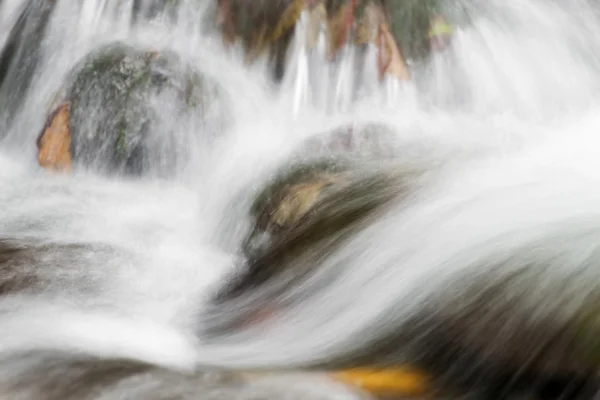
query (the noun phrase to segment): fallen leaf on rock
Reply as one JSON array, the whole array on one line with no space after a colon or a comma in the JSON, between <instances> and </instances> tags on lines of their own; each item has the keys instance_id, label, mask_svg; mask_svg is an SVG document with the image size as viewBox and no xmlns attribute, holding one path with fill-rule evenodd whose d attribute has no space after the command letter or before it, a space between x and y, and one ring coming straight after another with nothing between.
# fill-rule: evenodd
<instances>
[{"instance_id":1,"label":"fallen leaf on rock","mask_svg":"<svg viewBox=\"0 0 600 400\"><path fill-rule=\"evenodd\" d=\"M67 103L57 108L53 114L48 119L44 129L38 138L37 142L38 150L38 162L40 166L46 169L59 172L63 172L70 171L72 163L71 152L71 136L69 124L69 104Z\"/></svg>"},{"instance_id":2,"label":"fallen leaf on rock","mask_svg":"<svg viewBox=\"0 0 600 400\"><path fill-rule=\"evenodd\" d=\"M343 370L332 375L333 378L348 384L356 386L372 394L379 396L399 395L406 396L424 395L428 386L426 377L422 372L406 367L397 367L399 368L380 369L362 368Z\"/></svg>"}]
</instances>

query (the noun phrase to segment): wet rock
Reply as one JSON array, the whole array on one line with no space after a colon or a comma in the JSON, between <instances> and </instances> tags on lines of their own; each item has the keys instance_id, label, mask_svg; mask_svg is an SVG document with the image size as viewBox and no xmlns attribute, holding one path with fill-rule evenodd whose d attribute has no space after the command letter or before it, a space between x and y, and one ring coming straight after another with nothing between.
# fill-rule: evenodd
<instances>
[{"instance_id":1,"label":"wet rock","mask_svg":"<svg viewBox=\"0 0 600 400\"><path fill-rule=\"evenodd\" d=\"M573 289L567 281L544 287L535 268L525 270L516 270L501 279L484 275L462 277L467 281L444 288L411 313L412 317L395 323L393 310L374 326L374 330L384 327L385 334L374 337L360 349L329 360L329 364L319 366L326 369L376 367L384 370L408 364L426 373L431 387L437 390L470 393L494 399L499 392L510 398L521 396L547 399L584 398L600 390L600 378L597 373L598 357L598 313L590 310L590 305L598 303L598 292L589 295L585 306L569 309L572 313L562 314L568 306L554 299ZM523 257L523 262L531 264L538 254L531 248L523 254L506 256L514 268L518 258ZM540 310L532 297L541 299L544 310ZM533 297L531 291L538 291Z\"/></svg>"},{"instance_id":2,"label":"wet rock","mask_svg":"<svg viewBox=\"0 0 600 400\"><path fill-rule=\"evenodd\" d=\"M111 399L156 400L172 399L189 400L204 399L208 400L227 399L243 399L247 384L236 373L218 370L204 370L185 372L147 363L133 359L88 354L84 351L72 352L49 348L29 350L26 354L18 354L0 359L0 369L3 373L0 378L0 393L6 398L30 400L36 399L57 400L104 400ZM264 400L281 398L271 392Z\"/></svg>"},{"instance_id":3,"label":"wet rock","mask_svg":"<svg viewBox=\"0 0 600 400\"><path fill-rule=\"evenodd\" d=\"M342 243L355 232L361 229L370 218L383 211L390 202L408 192L419 170L417 166L405 165L399 168L393 167L399 153L399 143L392 128L382 124L372 123L368 124L344 125L331 131L314 135L302 143L290 163L284 166L256 195L256 199L250 208L251 228L241 250L245 263L236 270L232 278L215 296L215 304L227 303L262 290L269 286L269 290L281 291L288 286L297 284L317 270L313 262L303 263L303 259L310 258L318 253L326 254ZM267 308L245 313L256 321L268 318L270 312ZM272 299L276 294L270 293L266 297ZM243 307L236 303L240 314ZM276 286L270 286L270 282L276 282Z\"/></svg>"},{"instance_id":4,"label":"wet rock","mask_svg":"<svg viewBox=\"0 0 600 400\"><path fill-rule=\"evenodd\" d=\"M365 392L360 391L356 385L343 379L336 380L324 376L304 374L299 373L295 374L279 374L276 373L262 377L255 377L250 380L246 387L247 393L244 397L245 400L261 400L277 394L291 400L326 400L336 398L341 398L351 400L371 400L375 398Z\"/></svg>"},{"instance_id":5,"label":"wet rock","mask_svg":"<svg viewBox=\"0 0 600 400\"><path fill-rule=\"evenodd\" d=\"M254 225L242 249L246 260L216 294L213 300L214 310L207 309L206 332L210 335L239 329L248 324L254 325L269 320L271 313L296 301L292 292L315 274L319 274L318 284L311 286L311 290L319 290L319 285L325 285L335 279L339 271L324 271L319 268L321 261L379 214L385 211L391 202L410 192L410 188L418 171L407 168L403 171L390 172L379 164L370 166L366 162L356 163L351 160L335 157L304 162L284 169L282 173L268 183L254 203L250 212Z\"/></svg>"},{"instance_id":6,"label":"wet rock","mask_svg":"<svg viewBox=\"0 0 600 400\"><path fill-rule=\"evenodd\" d=\"M597 274L594 258L590 258L585 267L564 279L548 273L566 267L564 253L578 255L581 247L567 248L545 239L542 243L535 242L501 256L483 246L478 251L490 251L490 259L464 260L475 264L424 301L409 305L410 315L405 317L406 309L391 310L364 331L377 332L358 348L333 356L313 367L322 369L373 368L385 369L408 365L426 372L433 387L457 393L465 392L492 399L502 392L508 399L526 395L535 398L577 398L597 392L600 387L597 370L599 357L598 334L600 327L596 307L600 294L593 282ZM348 237L370 223L369 217L384 209L387 204L419 189L411 177L423 178L419 170L406 171L398 168L376 169L364 174L365 163L333 159L294 166L271 182L258 198L253 211L255 227L246 246L247 264L216 299L211 329L218 334L234 332L278 320L270 317L285 309L291 303L310 298L319 287L332 284L337 277L335 271L325 271L323 260ZM317 274L318 278L305 285L305 280Z\"/></svg>"},{"instance_id":7,"label":"wet rock","mask_svg":"<svg viewBox=\"0 0 600 400\"><path fill-rule=\"evenodd\" d=\"M224 95L216 84L193 69L174 53L142 50L116 42L87 55L72 71L59 104L38 139L40 164L45 167L55 168L57 163L65 164L70 157L74 168L79 167L109 174L146 175L170 175L187 161L190 142L195 136L180 127L196 118L218 131L227 123L223 115L226 111L220 102ZM68 136L70 136L70 156L64 154L53 160L50 153L55 154L59 148L64 151Z\"/></svg>"},{"instance_id":8,"label":"wet rock","mask_svg":"<svg viewBox=\"0 0 600 400\"><path fill-rule=\"evenodd\" d=\"M267 0L248 2L241 0L219 0L213 11L213 18L217 24L226 43L241 42L250 62L260 56L265 56L274 64L274 75L277 81L283 77L288 49L295 34L295 27L303 12L307 13L307 25L305 33L307 37L307 46L310 50L315 46L322 26L326 28L326 36L329 58L333 60L338 52L345 43L359 42L363 44L367 42L378 44L374 35L353 33L353 23L361 21L363 33L369 30L378 30L385 17L379 0L342 1L338 0L318 0L314 1L296 0L277 1ZM404 62L401 58L391 35L383 41L389 49L395 48L395 61L387 63L387 69L401 79L406 79L408 75L404 69ZM376 9L381 12L380 18L375 21L362 20L365 9ZM392 53L388 50L385 50L389 57ZM388 68L392 64L395 70Z\"/></svg>"},{"instance_id":9,"label":"wet rock","mask_svg":"<svg viewBox=\"0 0 600 400\"><path fill-rule=\"evenodd\" d=\"M38 66L41 55L41 45L43 41L45 31L53 11L56 2L52 0L29 0L20 15L17 22L10 32L8 40L0 51L0 115L6 122L10 121L21 105L25 94L31 83Z\"/></svg>"},{"instance_id":10,"label":"wet rock","mask_svg":"<svg viewBox=\"0 0 600 400\"><path fill-rule=\"evenodd\" d=\"M105 245L90 243L68 243L50 242L2 237L0 241L0 297L11 295L30 295L56 297L67 299L77 296L83 305L87 300L94 302L93 297L105 290L102 280L102 275L116 264L130 261L129 255ZM106 271L101 273L95 267L100 264L104 265Z\"/></svg>"},{"instance_id":11,"label":"wet rock","mask_svg":"<svg viewBox=\"0 0 600 400\"><path fill-rule=\"evenodd\" d=\"M324 161L311 164L303 164L293 167L277 178L258 196L250 211L256 222L254 230L244 245L244 253L250 259L255 258L257 254L265 252L263 248L268 241L266 237L276 237L285 235L285 231L291 229L310 213L332 190L340 188L347 184L346 174L348 167L344 164L333 161L324 160Z\"/></svg>"},{"instance_id":12,"label":"wet rock","mask_svg":"<svg viewBox=\"0 0 600 400\"><path fill-rule=\"evenodd\" d=\"M265 0L259 0L250 2L243 0L217 0L212 19L216 22L225 42L230 44L239 41L246 52L248 61L254 61L257 57L266 55L274 67L274 74L276 79L282 79L287 49L293 37L295 24L304 8L304 0L285 0L281 1Z\"/></svg>"},{"instance_id":13,"label":"wet rock","mask_svg":"<svg viewBox=\"0 0 600 400\"><path fill-rule=\"evenodd\" d=\"M60 400L104 400L111 399L156 400L174 399L181 400L220 400L227 399L250 400L331 400L336 399L359 400L372 400L373 396L356 388L351 379L299 372L289 373L274 371L267 373L241 373L217 369L201 369L191 372L184 372L129 359L91 356L81 351L75 354L65 351L44 349L1 358L0 393L6 398Z\"/></svg>"},{"instance_id":14,"label":"wet rock","mask_svg":"<svg viewBox=\"0 0 600 400\"><path fill-rule=\"evenodd\" d=\"M351 43L362 46L369 42L379 49L378 69L381 77L386 74L401 80L409 80L409 73L405 60L417 62L426 59L430 53L448 47L450 40L449 30L454 23L464 23L469 20L467 8L461 3L436 0L415 0L397 1L375 0L284 0L264 0L249 2L242 0L218 0L213 8L212 16L226 43L241 42L249 61L265 55L273 63L276 80L282 79L289 46L295 34L294 28L304 10L309 18L306 25L307 47L313 49L322 26L326 26L326 36L329 58L333 61L344 44Z\"/></svg>"}]
</instances>

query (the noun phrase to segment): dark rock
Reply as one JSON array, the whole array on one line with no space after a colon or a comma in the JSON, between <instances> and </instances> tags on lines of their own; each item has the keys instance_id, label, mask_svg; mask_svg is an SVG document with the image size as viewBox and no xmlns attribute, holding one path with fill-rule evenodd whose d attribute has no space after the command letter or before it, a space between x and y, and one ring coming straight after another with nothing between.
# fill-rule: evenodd
<instances>
[{"instance_id":1,"label":"dark rock","mask_svg":"<svg viewBox=\"0 0 600 400\"><path fill-rule=\"evenodd\" d=\"M399 154L399 143L392 128L380 123L364 123L351 125L343 125L335 130L314 135L301 144L289 163L266 183L265 187L256 194L256 199L250 208L251 228L241 250L245 261L215 297L215 304L229 303L236 304L237 309L232 315L244 309L236 299L255 295L265 290L270 293L263 293L267 303L291 286L296 285L319 269L314 260L305 263L301 261L318 254L327 254L358 230L372 217L383 210L387 204L409 191L420 168L407 165L389 170L385 167L393 164ZM262 314L261 310L244 311L247 315Z\"/></svg>"},{"instance_id":2,"label":"dark rock","mask_svg":"<svg viewBox=\"0 0 600 400\"><path fill-rule=\"evenodd\" d=\"M294 34L295 23L304 7L304 1L294 0L258 0L250 2L243 0L218 0L212 11L212 16L226 43L232 43L239 40L246 51L248 60L251 61L264 54L273 65L275 78L279 80L283 77L286 54Z\"/></svg>"},{"instance_id":3,"label":"dark rock","mask_svg":"<svg viewBox=\"0 0 600 400\"><path fill-rule=\"evenodd\" d=\"M514 285L517 281L525 287L536 288L537 280L522 274L516 274L494 284L475 277L469 283L469 288L452 296L449 288L436 299L432 299L410 318L375 340L364 345L361 350L350 352L323 367L332 369L371 366L383 369L408 364L426 372L431 378L431 385L439 390L475 394L490 399L514 398L521 396L550 399L578 399L600 391L600 378L597 372L597 328L582 323L582 314L568 321L561 321L556 312L533 318L534 310L526 308L526 294L515 295ZM395 317L391 311L389 318Z\"/></svg>"},{"instance_id":4,"label":"dark rock","mask_svg":"<svg viewBox=\"0 0 600 400\"><path fill-rule=\"evenodd\" d=\"M76 353L67 351L34 349L24 354L18 354L0 359L0 370L3 372L0 377L1 393L7 398L30 400L36 399L57 400L100 400L107 399L156 400L175 399L188 400L203 399L242 398L248 383L236 373L214 369L209 369L190 372L183 372L134 360L108 356L100 357L80 351ZM263 399L278 399L277 393L271 393Z\"/></svg>"},{"instance_id":5,"label":"dark rock","mask_svg":"<svg viewBox=\"0 0 600 400\"><path fill-rule=\"evenodd\" d=\"M498 260L495 253L490 260L478 260L467 273L420 302L410 305L410 314L406 319L403 300L399 300L397 309L382 310L381 320L364 330L368 340L343 354L337 354L306 367L331 370L353 368L394 368L404 365L416 367L431 376L432 386L460 393L474 393L488 399L501 399L529 396L536 398L578 398L596 393L600 388L597 366L600 359L600 316L595 305L600 299L600 291L593 283L597 274L596 259L592 256L581 270L562 279L548 275L548 269L561 268L562 252L579 251L557 246L556 254L544 247L556 245L552 239L515 249ZM255 224L244 249L248 262L215 299L215 311L209 310L208 333L217 335L239 331L284 312L286 307L310 297L323 286L330 285L343 275L338 271L322 269L331 252L349 237L369 224L392 201L402 201L406 195L419 191L423 176L420 169L404 170L398 167L369 169L363 158L357 162L332 158L325 161L300 164L288 169L269 184L258 198L252 211ZM311 277L310 285L302 285Z\"/></svg>"},{"instance_id":6,"label":"dark rock","mask_svg":"<svg viewBox=\"0 0 600 400\"><path fill-rule=\"evenodd\" d=\"M173 53L140 50L126 45L117 43L102 48L89 55L73 69L61 103L69 103L68 129L71 142L70 148L73 167L81 167L108 174L149 175L170 175L187 160L190 136L186 132L176 131L190 118L213 118L211 112L223 95L218 86L186 64ZM219 109L213 123L221 126L227 122L223 117L224 110Z\"/></svg>"},{"instance_id":7,"label":"dark rock","mask_svg":"<svg viewBox=\"0 0 600 400\"><path fill-rule=\"evenodd\" d=\"M0 296L34 294L38 296L46 295L53 296L60 295L64 300L74 295L80 297L90 298L106 289L101 278L102 274L95 270L94 262L105 262L108 271L111 260L117 259L126 260L128 255L104 245L95 244L42 242L34 240L0 238Z\"/></svg>"},{"instance_id":8,"label":"dark rock","mask_svg":"<svg viewBox=\"0 0 600 400\"><path fill-rule=\"evenodd\" d=\"M312 164L302 164L294 167L275 179L257 198L250 211L256 222L254 230L244 245L244 251L247 257L252 259L265 250L260 250L264 245L260 239L267 235L273 237L284 235L287 230L292 229L296 225L314 209L319 202L329 194L331 190L347 185L344 174L348 167L344 164L332 161L325 160Z\"/></svg>"},{"instance_id":9,"label":"dark rock","mask_svg":"<svg viewBox=\"0 0 600 400\"><path fill-rule=\"evenodd\" d=\"M391 202L409 193L419 171L408 167L404 171L383 168L379 162L377 166L340 158L329 158L308 161L285 168L283 172L268 183L264 190L259 194L250 211L254 225L242 247L246 261L223 286L213 299L214 311L208 310L207 333L212 334L240 328L245 323L268 315L273 309L295 301L292 291L315 274L319 272L319 285L328 285L340 271L323 271L319 267L323 259L386 209ZM310 290L319 290L318 285L313 285Z\"/></svg>"}]
</instances>

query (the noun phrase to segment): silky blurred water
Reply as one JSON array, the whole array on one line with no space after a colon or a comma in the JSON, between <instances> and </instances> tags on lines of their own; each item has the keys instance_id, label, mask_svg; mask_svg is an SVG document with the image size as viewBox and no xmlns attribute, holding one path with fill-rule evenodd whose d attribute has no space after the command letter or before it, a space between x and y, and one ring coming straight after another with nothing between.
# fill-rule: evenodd
<instances>
[{"instance_id":1,"label":"silky blurred water","mask_svg":"<svg viewBox=\"0 0 600 400\"><path fill-rule=\"evenodd\" d=\"M1 299L0 352L62 346L109 357L123 355L183 369L199 364L249 368L280 368L315 364L364 344L411 316L425 302L462 287L468 274L491 274L493 280L511 271L487 271L485 266L534 243L552 241L544 253L551 260L557 253L566 260L540 272L549 285L583 271L590 286L600 282L600 275L585 269L582 253L596 258L600 241L600 157L596 156L600 143L600 27L593 5L583 1L551 1L547 0L464 2L472 24L457 26L451 48L413 67L411 83L388 82L380 88L370 76L355 77L350 48L336 65L325 65L319 46L311 54L298 42L290 56L287 75L279 88L268 80L266 63L245 65L240 50L223 48L218 38L202 25L205 2L184 1L174 21L164 16L131 24L132 2L112 0L60 0L44 32L39 63L21 106L0 134L0 238L56 244L77 243L94 245L65 268L95 290L81 292L71 283L39 295ZM294 151L302 138L348 123L381 122L390 125L406 150L402 161L418 162L438 172L415 198L398 205L326 260L323 268L343 268L343 278L292 309L283 312L271 323L224 341L196 336L203 306L213 287L236 265L238 247L250 226L247 210L257 187ZM225 87L230 124L224 133L204 119L180 125L163 107L162 119L200 138L191 163L172 180L108 178L80 170L69 176L53 175L36 166L35 141L70 69L88 52L114 39L153 49L170 49ZM0 1L0 48L4 42L27 0ZM535 305L539 298L533 290L529 300ZM216 135L217 139L208 143L201 138ZM303 26L297 25L297 37L302 38ZM94 246L108 247L110 251L93 250Z\"/></svg>"}]
</instances>

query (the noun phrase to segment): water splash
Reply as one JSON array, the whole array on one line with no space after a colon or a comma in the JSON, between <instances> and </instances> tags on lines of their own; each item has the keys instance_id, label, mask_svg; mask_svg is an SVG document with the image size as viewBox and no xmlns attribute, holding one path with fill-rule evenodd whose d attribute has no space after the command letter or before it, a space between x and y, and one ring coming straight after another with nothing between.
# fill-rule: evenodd
<instances>
[{"instance_id":1,"label":"water splash","mask_svg":"<svg viewBox=\"0 0 600 400\"><path fill-rule=\"evenodd\" d=\"M239 51L224 52L217 38L204 34L202 7L184 1L174 21L164 16L132 22L133 3L114 0L57 1L41 43L41 57L17 114L3 125L0 152L0 237L48 244L69 243L109 246L119 254L92 252L69 266L64 274L91 280L80 284L99 289L86 294L58 285L31 298L31 312L12 324L15 333L39 330L39 305L57 302L42 318L68 321L55 327L44 325L60 347L60 339L83 343L93 353L113 357L120 354L161 363L156 345L173 354L162 363L187 365L185 342L197 349L196 360L202 364L251 368L316 364L368 343L419 313L427 302L442 301L446 293L464 290L465 276L481 276L500 281L510 270L497 272L490 267L539 243L552 243L555 248L544 248L540 258L568 261L539 271L546 285L525 299L540 314L558 310L568 316L577 307L574 292L591 293L597 289L580 279L551 305L541 300L557 282L581 272L590 283L598 283L598 276L587 261L597 259L598 157L600 34L597 14L588 3L539 1L470 3L473 25L458 28L451 49L413 67L411 84L389 80L380 88L368 68L356 69L354 49L347 46L334 64L325 61L324 36L312 51L307 50L302 22L297 26L286 78L280 88L274 89L266 77L266 63L246 66ZM216 342L191 340L208 290L237 262L235 251L251 223L245 211L253 198L243 192L249 186L259 187L304 137L345 123L382 120L394 128L400 142L414 151L406 156L440 173L422 183L428 188L409 202L397 206L324 263L323 271L344 267L343 279L281 316L275 324ZM232 124L217 142L197 149L194 165L172 181L109 179L82 172L70 177L47 175L35 166L35 140L69 70L89 51L116 39L140 46L171 49L223 84L231 99ZM80 311L96 322L93 329L110 336L111 325L99 324L108 309L117 324L129 322L133 332L157 324L166 329L143 344L124 336L119 343L95 341L88 329L68 329ZM4 44L27 0L6 0L0 3L0 47ZM0 340L0 352L40 347L46 336L24 335L18 344ZM200 120L180 127L202 136L215 129ZM9 102L17 100L0 86L0 94ZM369 48L365 60L374 60L374 48ZM166 115L166 122L180 123ZM71 304L63 309L59 300Z\"/></svg>"}]
</instances>

